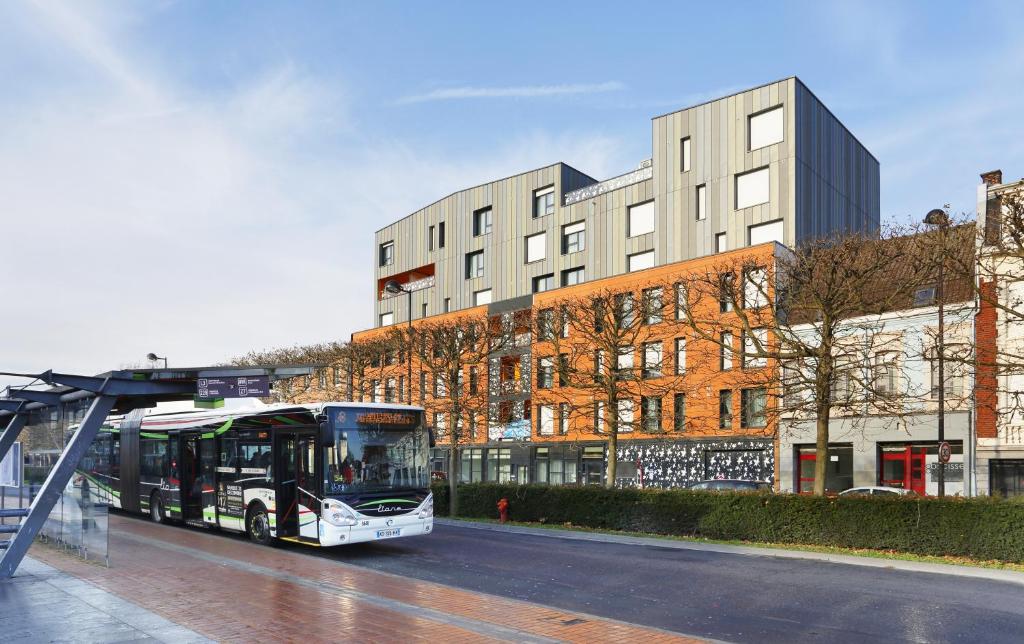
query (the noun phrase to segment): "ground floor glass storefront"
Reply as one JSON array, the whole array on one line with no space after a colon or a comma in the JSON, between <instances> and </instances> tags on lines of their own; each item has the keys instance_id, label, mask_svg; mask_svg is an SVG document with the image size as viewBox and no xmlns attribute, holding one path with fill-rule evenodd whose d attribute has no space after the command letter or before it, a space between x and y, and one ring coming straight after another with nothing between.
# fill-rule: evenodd
<instances>
[{"instance_id":1,"label":"ground floor glass storefront","mask_svg":"<svg viewBox=\"0 0 1024 644\"><path fill-rule=\"evenodd\" d=\"M770 439L723 439L713 440L625 441L619 443L616 484L625 487L664 488L681 488L698 481L709 479L734 479L774 482L774 445ZM607 448L605 443L573 443L563 442L543 443L510 442L489 445L466 447L459 449L459 481L466 483L481 482L564 485L604 485L607 469ZM448 478L448 449L434 448L431 460L435 480Z\"/></svg>"},{"instance_id":2,"label":"ground floor glass storefront","mask_svg":"<svg viewBox=\"0 0 1024 644\"><path fill-rule=\"evenodd\" d=\"M988 462L989 468L990 495L1005 497L1024 496L1024 459L990 459Z\"/></svg>"}]
</instances>

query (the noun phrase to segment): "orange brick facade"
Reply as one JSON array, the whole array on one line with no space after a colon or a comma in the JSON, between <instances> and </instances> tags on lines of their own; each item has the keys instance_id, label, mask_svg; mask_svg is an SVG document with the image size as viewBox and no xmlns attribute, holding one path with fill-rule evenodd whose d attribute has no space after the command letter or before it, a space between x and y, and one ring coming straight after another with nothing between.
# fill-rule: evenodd
<instances>
[{"instance_id":1,"label":"orange brick facade","mask_svg":"<svg viewBox=\"0 0 1024 644\"><path fill-rule=\"evenodd\" d=\"M993 302L996 295L995 283L990 281L982 284L978 312L975 319L976 362L977 360L975 401L976 407L976 430L978 438L997 438L998 402L997 359L997 330L998 312Z\"/></svg>"}]
</instances>

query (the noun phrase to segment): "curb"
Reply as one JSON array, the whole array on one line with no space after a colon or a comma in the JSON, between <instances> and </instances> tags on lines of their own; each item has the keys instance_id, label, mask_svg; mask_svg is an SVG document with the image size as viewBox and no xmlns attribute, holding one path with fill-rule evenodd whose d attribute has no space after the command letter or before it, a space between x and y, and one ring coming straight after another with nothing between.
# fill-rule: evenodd
<instances>
[{"instance_id":1,"label":"curb","mask_svg":"<svg viewBox=\"0 0 1024 644\"><path fill-rule=\"evenodd\" d=\"M610 543L637 546L651 546L725 554L807 560L911 572L948 575L990 580L1024 586L1024 572L950 564L909 561L807 551L768 547L743 546L657 538L577 531L557 528L535 528L484 523L470 520L435 517L434 522L442 525L474 529L571 540Z\"/></svg>"}]
</instances>

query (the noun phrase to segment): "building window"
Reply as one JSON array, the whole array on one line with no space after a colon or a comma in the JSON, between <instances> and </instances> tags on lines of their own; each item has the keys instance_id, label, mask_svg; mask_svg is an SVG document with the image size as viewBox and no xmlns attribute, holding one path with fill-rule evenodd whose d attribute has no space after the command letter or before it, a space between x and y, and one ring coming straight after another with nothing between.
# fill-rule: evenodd
<instances>
[{"instance_id":1,"label":"building window","mask_svg":"<svg viewBox=\"0 0 1024 644\"><path fill-rule=\"evenodd\" d=\"M720 337L720 370L724 371L732 368L733 364L733 352L732 344L733 340L731 332L723 332Z\"/></svg>"},{"instance_id":2,"label":"building window","mask_svg":"<svg viewBox=\"0 0 1024 644\"><path fill-rule=\"evenodd\" d=\"M487 482L507 483L512 480L511 469L511 449L507 448L489 448L486 455L487 461Z\"/></svg>"},{"instance_id":3,"label":"building window","mask_svg":"<svg viewBox=\"0 0 1024 644\"><path fill-rule=\"evenodd\" d=\"M555 322L553 309L541 309L537 315L537 330L538 340L543 341L547 341L554 338L554 334Z\"/></svg>"},{"instance_id":4,"label":"building window","mask_svg":"<svg viewBox=\"0 0 1024 644\"><path fill-rule=\"evenodd\" d=\"M463 449L461 453L460 474L460 482L467 483L480 482L483 480L482 463L483 450L479 448L471 448L469 449Z\"/></svg>"},{"instance_id":5,"label":"building window","mask_svg":"<svg viewBox=\"0 0 1024 644\"><path fill-rule=\"evenodd\" d=\"M405 375L398 377L398 389L397 393L398 397L398 402L405 402L405 396L406 388Z\"/></svg>"},{"instance_id":6,"label":"building window","mask_svg":"<svg viewBox=\"0 0 1024 644\"><path fill-rule=\"evenodd\" d=\"M562 254L568 254L585 250L585 222L576 222L562 226L562 243L561 250Z\"/></svg>"},{"instance_id":7,"label":"building window","mask_svg":"<svg viewBox=\"0 0 1024 644\"><path fill-rule=\"evenodd\" d=\"M999 496L1006 498L1024 495L1024 459L989 459L990 483L990 495Z\"/></svg>"},{"instance_id":8,"label":"building window","mask_svg":"<svg viewBox=\"0 0 1024 644\"><path fill-rule=\"evenodd\" d=\"M388 326L393 324L394 318L394 314L390 312L379 314L380 326Z\"/></svg>"},{"instance_id":9,"label":"building window","mask_svg":"<svg viewBox=\"0 0 1024 644\"><path fill-rule=\"evenodd\" d=\"M635 405L632 399L626 398L617 401L617 428L618 432L629 432L633 431L634 425L634 417Z\"/></svg>"},{"instance_id":10,"label":"building window","mask_svg":"<svg viewBox=\"0 0 1024 644\"><path fill-rule=\"evenodd\" d=\"M598 433L603 433L604 431L605 420L604 416L605 410L605 401L595 401L594 406L594 431Z\"/></svg>"},{"instance_id":11,"label":"building window","mask_svg":"<svg viewBox=\"0 0 1024 644\"><path fill-rule=\"evenodd\" d=\"M720 312L725 313L733 310L733 305L734 299L733 288L734 276L730 273L723 273L719 279L719 294Z\"/></svg>"},{"instance_id":12,"label":"building window","mask_svg":"<svg viewBox=\"0 0 1024 644\"><path fill-rule=\"evenodd\" d=\"M735 207L737 210L769 202L770 192L769 168L766 167L742 174L736 175L735 180L736 203Z\"/></svg>"},{"instance_id":13,"label":"building window","mask_svg":"<svg viewBox=\"0 0 1024 644\"><path fill-rule=\"evenodd\" d=\"M443 303L443 310L446 314L447 313L451 311L451 302L449 297L445 297Z\"/></svg>"},{"instance_id":14,"label":"building window","mask_svg":"<svg viewBox=\"0 0 1024 644\"><path fill-rule=\"evenodd\" d=\"M445 397L447 393L444 381L442 374L435 374L433 392L434 397L437 398Z\"/></svg>"},{"instance_id":15,"label":"building window","mask_svg":"<svg viewBox=\"0 0 1024 644\"><path fill-rule=\"evenodd\" d=\"M377 379L373 379L371 382L371 398L370 402L380 402L381 397L383 392L382 389L381 381Z\"/></svg>"},{"instance_id":16,"label":"building window","mask_svg":"<svg viewBox=\"0 0 1024 644\"><path fill-rule=\"evenodd\" d=\"M547 405L539 405L537 409L537 430L539 435L549 436L554 434L554 410L553 406Z\"/></svg>"},{"instance_id":17,"label":"building window","mask_svg":"<svg viewBox=\"0 0 1024 644\"><path fill-rule=\"evenodd\" d=\"M387 242L380 245L379 250L379 265L383 267L393 264L394 258L394 242Z\"/></svg>"},{"instance_id":18,"label":"building window","mask_svg":"<svg viewBox=\"0 0 1024 644\"><path fill-rule=\"evenodd\" d=\"M680 145L680 161L679 163L681 172L688 172L691 168L691 141L690 137L681 138Z\"/></svg>"},{"instance_id":19,"label":"building window","mask_svg":"<svg viewBox=\"0 0 1024 644\"><path fill-rule=\"evenodd\" d=\"M892 395L896 393L897 387L897 353L893 351L880 352L875 355L874 364L874 372L875 392L881 395Z\"/></svg>"},{"instance_id":20,"label":"building window","mask_svg":"<svg viewBox=\"0 0 1024 644\"><path fill-rule=\"evenodd\" d=\"M732 425L732 390L721 390L719 393L719 429L731 429Z\"/></svg>"},{"instance_id":21,"label":"building window","mask_svg":"<svg viewBox=\"0 0 1024 644\"><path fill-rule=\"evenodd\" d=\"M465 261L466 279L480 278L484 276L484 250L471 252L466 254Z\"/></svg>"},{"instance_id":22,"label":"building window","mask_svg":"<svg viewBox=\"0 0 1024 644\"><path fill-rule=\"evenodd\" d=\"M684 284L680 283L676 283L673 288L674 292L675 310L675 318L678 320L686 320L686 290Z\"/></svg>"},{"instance_id":23,"label":"building window","mask_svg":"<svg viewBox=\"0 0 1024 644\"><path fill-rule=\"evenodd\" d=\"M396 380L393 378L388 378L385 380L384 393L384 402L391 403L395 402L396 390Z\"/></svg>"},{"instance_id":24,"label":"building window","mask_svg":"<svg viewBox=\"0 0 1024 644\"><path fill-rule=\"evenodd\" d=\"M536 293L545 292L554 288L554 275L552 274L538 276L533 278L533 292Z\"/></svg>"},{"instance_id":25,"label":"building window","mask_svg":"<svg viewBox=\"0 0 1024 644\"><path fill-rule=\"evenodd\" d=\"M525 262L527 264L545 259L546 255L546 232L536 234L525 237Z\"/></svg>"},{"instance_id":26,"label":"building window","mask_svg":"<svg viewBox=\"0 0 1024 644\"><path fill-rule=\"evenodd\" d=\"M659 397L645 397L641 397L641 419L643 430L648 433L662 432L662 399Z\"/></svg>"},{"instance_id":27,"label":"building window","mask_svg":"<svg viewBox=\"0 0 1024 644\"><path fill-rule=\"evenodd\" d=\"M491 289L487 289L474 292L474 306L477 306L491 303Z\"/></svg>"},{"instance_id":28,"label":"building window","mask_svg":"<svg viewBox=\"0 0 1024 644\"><path fill-rule=\"evenodd\" d=\"M654 200L628 207L627 214L627 237L634 237L654 232L655 228L655 217Z\"/></svg>"},{"instance_id":29,"label":"building window","mask_svg":"<svg viewBox=\"0 0 1024 644\"><path fill-rule=\"evenodd\" d=\"M554 383L555 361L553 357L540 357L537 362L537 389L548 389L552 387Z\"/></svg>"},{"instance_id":30,"label":"building window","mask_svg":"<svg viewBox=\"0 0 1024 644\"><path fill-rule=\"evenodd\" d=\"M854 376L853 371L854 367L847 358L833 368L833 381L831 391L832 401L841 404L849 403L852 399L853 395Z\"/></svg>"},{"instance_id":31,"label":"building window","mask_svg":"<svg viewBox=\"0 0 1024 644\"><path fill-rule=\"evenodd\" d=\"M757 328L743 334L743 358L742 356L743 367L749 369L767 367L767 358L762 353L767 351L767 329L763 328Z\"/></svg>"},{"instance_id":32,"label":"building window","mask_svg":"<svg viewBox=\"0 0 1024 644\"><path fill-rule=\"evenodd\" d=\"M628 272L634 272L654 267L654 250L632 254L627 256Z\"/></svg>"},{"instance_id":33,"label":"building window","mask_svg":"<svg viewBox=\"0 0 1024 644\"><path fill-rule=\"evenodd\" d=\"M937 286L929 286L924 288L916 289L914 297L914 307L928 306L935 303L937 291Z\"/></svg>"},{"instance_id":34,"label":"building window","mask_svg":"<svg viewBox=\"0 0 1024 644\"><path fill-rule=\"evenodd\" d=\"M761 428L765 426L766 392L765 388L741 389L741 427L746 428Z\"/></svg>"},{"instance_id":35,"label":"building window","mask_svg":"<svg viewBox=\"0 0 1024 644\"><path fill-rule=\"evenodd\" d=\"M478 210L473 213L473 236L479 236L489 234L492 230L492 207L489 206Z\"/></svg>"},{"instance_id":36,"label":"building window","mask_svg":"<svg viewBox=\"0 0 1024 644\"><path fill-rule=\"evenodd\" d=\"M342 383L342 369L335 367L333 370L333 385L336 387L340 387Z\"/></svg>"},{"instance_id":37,"label":"building window","mask_svg":"<svg viewBox=\"0 0 1024 644\"><path fill-rule=\"evenodd\" d=\"M676 393L673 400L674 410L673 409L674 416L673 425L674 431L681 432L685 431L686 426L685 421L685 394L681 393Z\"/></svg>"},{"instance_id":38,"label":"building window","mask_svg":"<svg viewBox=\"0 0 1024 644\"><path fill-rule=\"evenodd\" d=\"M751 115L748 119L749 149L751 151L783 141L784 130L783 107L779 106Z\"/></svg>"},{"instance_id":39,"label":"building window","mask_svg":"<svg viewBox=\"0 0 1024 644\"><path fill-rule=\"evenodd\" d=\"M547 187L534 191L534 201L533 218L536 218L548 215L553 214L555 209L554 190L552 185Z\"/></svg>"},{"instance_id":40,"label":"building window","mask_svg":"<svg viewBox=\"0 0 1024 644\"><path fill-rule=\"evenodd\" d=\"M421 401L425 400L427 393L427 374L424 370L420 372L419 389L419 393Z\"/></svg>"},{"instance_id":41,"label":"building window","mask_svg":"<svg viewBox=\"0 0 1024 644\"><path fill-rule=\"evenodd\" d=\"M439 222L438 227L438 248L440 249L445 247L445 222Z\"/></svg>"},{"instance_id":42,"label":"building window","mask_svg":"<svg viewBox=\"0 0 1024 644\"><path fill-rule=\"evenodd\" d=\"M478 367L474 366L469 366L469 394L474 395L479 394L479 378Z\"/></svg>"},{"instance_id":43,"label":"building window","mask_svg":"<svg viewBox=\"0 0 1024 644\"><path fill-rule=\"evenodd\" d=\"M618 347L616 359L616 377L620 379L631 378L634 365L634 350L632 346Z\"/></svg>"},{"instance_id":44,"label":"building window","mask_svg":"<svg viewBox=\"0 0 1024 644\"><path fill-rule=\"evenodd\" d=\"M714 238L715 244L715 252L718 253L724 252L728 249L727 236L727 232L716 233Z\"/></svg>"},{"instance_id":45,"label":"building window","mask_svg":"<svg viewBox=\"0 0 1024 644\"><path fill-rule=\"evenodd\" d=\"M327 381L326 370L318 370L318 386L320 390L326 389Z\"/></svg>"},{"instance_id":46,"label":"building window","mask_svg":"<svg viewBox=\"0 0 1024 644\"><path fill-rule=\"evenodd\" d=\"M434 251L434 246L435 226L432 225L428 227L428 251Z\"/></svg>"},{"instance_id":47,"label":"building window","mask_svg":"<svg viewBox=\"0 0 1024 644\"><path fill-rule=\"evenodd\" d=\"M778 220L770 222L748 226L749 243L751 246L763 243L774 242L783 243L783 220Z\"/></svg>"},{"instance_id":48,"label":"building window","mask_svg":"<svg viewBox=\"0 0 1024 644\"><path fill-rule=\"evenodd\" d=\"M660 323L663 318L663 309L662 288L657 287L648 289L642 290L642 305L645 323L650 325Z\"/></svg>"},{"instance_id":49,"label":"building window","mask_svg":"<svg viewBox=\"0 0 1024 644\"><path fill-rule=\"evenodd\" d=\"M696 220L701 221L707 218L706 186L707 185L699 185L696 189L696 204L695 208L696 212Z\"/></svg>"},{"instance_id":50,"label":"building window","mask_svg":"<svg viewBox=\"0 0 1024 644\"><path fill-rule=\"evenodd\" d=\"M558 420L559 424L559 433L563 435L568 434L569 426L570 407L568 403L559 403L559 416Z\"/></svg>"},{"instance_id":51,"label":"building window","mask_svg":"<svg viewBox=\"0 0 1024 644\"><path fill-rule=\"evenodd\" d=\"M563 270L561 273L561 286L571 286L584 282L584 268L581 267Z\"/></svg>"},{"instance_id":52,"label":"building window","mask_svg":"<svg viewBox=\"0 0 1024 644\"><path fill-rule=\"evenodd\" d=\"M946 345L944 353L947 357L944 363L944 377L945 381L944 396L959 398L963 396L964 366L960 359L955 358L951 360L948 356L963 356L965 350L963 346L957 345ZM937 401L939 389L939 381L937 351L933 350L930 356L930 397Z\"/></svg>"},{"instance_id":53,"label":"building window","mask_svg":"<svg viewBox=\"0 0 1024 644\"><path fill-rule=\"evenodd\" d=\"M604 372L606 367L605 360L605 354L603 350L599 349L594 351L593 358L594 374L593 372L594 382L601 382L604 376Z\"/></svg>"},{"instance_id":54,"label":"building window","mask_svg":"<svg viewBox=\"0 0 1024 644\"><path fill-rule=\"evenodd\" d=\"M643 378L654 378L662 376L662 342L651 342L643 344L643 354L644 358L643 369Z\"/></svg>"},{"instance_id":55,"label":"building window","mask_svg":"<svg viewBox=\"0 0 1024 644\"><path fill-rule=\"evenodd\" d=\"M422 302L421 313L421 318L426 318L428 315L428 303L424 302L423 304Z\"/></svg>"},{"instance_id":56,"label":"building window","mask_svg":"<svg viewBox=\"0 0 1024 644\"><path fill-rule=\"evenodd\" d=\"M681 337L675 339L675 371L676 375L682 375L685 373L686 363L686 339Z\"/></svg>"},{"instance_id":57,"label":"building window","mask_svg":"<svg viewBox=\"0 0 1024 644\"><path fill-rule=\"evenodd\" d=\"M751 309L761 308L767 305L767 271L763 268L754 268L745 270L743 278L744 282L743 301L744 308Z\"/></svg>"},{"instance_id":58,"label":"building window","mask_svg":"<svg viewBox=\"0 0 1024 644\"><path fill-rule=\"evenodd\" d=\"M634 325L636 320L635 316L633 294L631 293L621 293L615 295L613 299L616 324L618 329L629 329Z\"/></svg>"}]
</instances>

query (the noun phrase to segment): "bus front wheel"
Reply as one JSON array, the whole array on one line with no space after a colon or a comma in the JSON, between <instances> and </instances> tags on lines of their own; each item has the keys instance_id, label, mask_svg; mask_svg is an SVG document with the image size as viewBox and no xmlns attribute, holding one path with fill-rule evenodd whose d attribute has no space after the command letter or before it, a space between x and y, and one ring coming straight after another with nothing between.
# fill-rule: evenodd
<instances>
[{"instance_id":1,"label":"bus front wheel","mask_svg":"<svg viewBox=\"0 0 1024 644\"><path fill-rule=\"evenodd\" d=\"M162 523L164 520L164 514L161 497L158 492L154 492L151 497L150 502L150 517L153 522L158 523Z\"/></svg>"},{"instance_id":2,"label":"bus front wheel","mask_svg":"<svg viewBox=\"0 0 1024 644\"><path fill-rule=\"evenodd\" d=\"M248 535L252 541L261 545L271 545L273 541L270 530L270 524L269 515L265 507L261 504L255 503L248 509L246 522Z\"/></svg>"}]
</instances>

